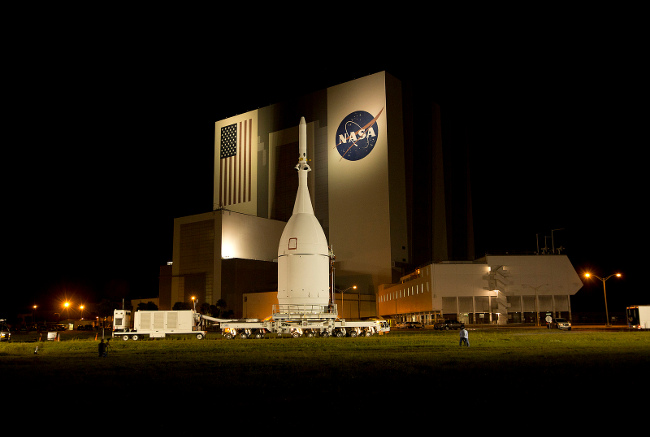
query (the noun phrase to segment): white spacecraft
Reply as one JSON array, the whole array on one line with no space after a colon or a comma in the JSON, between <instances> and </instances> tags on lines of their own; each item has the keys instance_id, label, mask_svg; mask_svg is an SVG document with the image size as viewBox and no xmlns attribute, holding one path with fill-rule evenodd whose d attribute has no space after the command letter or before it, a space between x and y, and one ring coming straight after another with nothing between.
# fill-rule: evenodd
<instances>
[{"instance_id":1,"label":"white spacecraft","mask_svg":"<svg viewBox=\"0 0 650 437\"><path fill-rule=\"evenodd\" d=\"M308 174L311 170L307 158L306 127L305 118L301 117L299 128L299 160L296 167L299 179L299 185L292 215L285 227L279 242L278 253L278 302L280 306L291 306L301 310L320 312L329 304L329 283L330 261L327 241L323 230L314 213L307 184Z\"/></svg>"},{"instance_id":2,"label":"white spacecraft","mask_svg":"<svg viewBox=\"0 0 650 437\"><path fill-rule=\"evenodd\" d=\"M308 174L311 170L307 160L306 123L302 116L299 127L299 160L295 168L298 173L299 183L293 212L282 233L278 248L278 305L273 306L272 319L235 321L226 320L219 322L226 338L263 338L268 332L280 335L287 334L293 337L366 336L390 332L390 327L386 321L373 320L349 321L338 318L338 313L335 303L330 301L330 264L334 257L330 253L324 232L314 213L307 184Z\"/></svg>"}]
</instances>

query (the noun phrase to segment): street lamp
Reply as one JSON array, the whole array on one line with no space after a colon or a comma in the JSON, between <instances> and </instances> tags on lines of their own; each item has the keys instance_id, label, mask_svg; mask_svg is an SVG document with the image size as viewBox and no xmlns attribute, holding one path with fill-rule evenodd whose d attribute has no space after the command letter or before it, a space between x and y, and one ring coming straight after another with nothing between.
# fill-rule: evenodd
<instances>
[{"instance_id":1,"label":"street lamp","mask_svg":"<svg viewBox=\"0 0 650 437\"><path fill-rule=\"evenodd\" d=\"M66 300L63 304L63 307L66 313L66 317L68 322L69 322L70 316L69 311L70 305L71 307L71 302L67 301Z\"/></svg>"},{"instance_id":2,"label":"street lamp","mask_svg":"<svg viewBox=\"0 0 650 437\"><path fill-rule=\"evenodd\" d=\"M350 287L349 287L344 290L340 290L341 296L341 313L342 315L344 310L343 305L343 300L344 296L343 293L351 289L356 289L357 287L358 286L354 285Z\"/></svg>"},{"instance_id":3,"label":"street lamp","mask_svg":"<svg viewBox=\"0 0 650 437\"><path fill-rule=\"evenodd\" d=\"M588 279L592 277L602 281L603 286L604 298L605 302L606 320L606 326L610 326L609 320L607 303L606 290L606 286L605 282L609 279L614 276L620 278L622 275L619 273L612 274L604 278L602 278L596 275L594 275L590 273L585 273L584 277Z\"/></svg>"},{"instance_id":4,"label":"street lamp","mask_svg":"<svg viewBox=\"0 0 650 437\"><path fill-rule=\"evenodd\" d=\"M34 304L32 307L32 325L37 326L36 315L36 311L38 307L38 305Z\"/></svg>"}]
</instances>

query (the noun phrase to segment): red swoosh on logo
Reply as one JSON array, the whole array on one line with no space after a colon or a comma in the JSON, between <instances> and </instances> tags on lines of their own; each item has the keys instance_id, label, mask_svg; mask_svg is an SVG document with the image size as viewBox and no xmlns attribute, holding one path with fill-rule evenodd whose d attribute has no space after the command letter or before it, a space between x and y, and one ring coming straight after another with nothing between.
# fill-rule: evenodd
<instances>
[{"instance_id":1,"label":"red swoosh on logo","mask_svg":"<svg viewBox=\"0 0 650 437\"><path fill-rule=\"evenodd\" d=\"M355 136L359 134L361 131L365 131L368 128L374 124L383 111L384 107L382 107L382 108L376 116L367 124L355 133ZM358 141L358 140L353 143L350 146L341 157L340 160L342 160L345 155Z\"/></svg>"}]
</instances>

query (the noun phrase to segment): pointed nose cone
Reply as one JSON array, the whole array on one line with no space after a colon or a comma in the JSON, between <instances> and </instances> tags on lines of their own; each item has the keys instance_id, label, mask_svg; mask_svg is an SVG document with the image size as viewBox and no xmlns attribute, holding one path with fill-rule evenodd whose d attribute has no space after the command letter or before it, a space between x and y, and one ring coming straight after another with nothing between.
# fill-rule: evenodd
<instances>
[{"instance_id":1,"label":"pointed nose cone","mask_svg":"<svg viewBox=\"0 0 650 437\"><path fill-rule=\"evenodd\" d=\"M305 118L301 116L299 128L299 160L297 168L299 175L299 185L297 195L294 206L293 214L305 213L310 214L314 214L307 183L307 177L308 173L311 169L307 162L307 152L306 125Z\"/></svg>"},{"instance_id":2,"label":"pointed nose cone","mask_svg":"<svg viewBox=\"0 0 650 437\"><path fill-rule=\"evenodd\" d=\"M307 160L306 150L307 146L306 131L306 122L304 117L301 117L299 128L299 163L302 163Z\"/></svg>"}]
</instances>

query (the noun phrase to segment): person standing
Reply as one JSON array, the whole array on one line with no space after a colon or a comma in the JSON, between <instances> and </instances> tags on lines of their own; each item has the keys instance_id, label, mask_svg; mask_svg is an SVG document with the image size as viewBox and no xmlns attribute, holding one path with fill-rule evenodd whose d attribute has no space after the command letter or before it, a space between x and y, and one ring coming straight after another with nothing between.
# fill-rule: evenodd
<instances>
[{"instance_id":1,"label":"person standing","mask_svg":"<svg viewBox=\"0 0 650 437\"><path fill-rule=\"evenodd\" d=\"M461 325L460 335L460 339L459 346L463 346L463 342L467 347L469 347L468 332L465 327L464 324L462 327Z\"/></svg>"}]
</instances>

